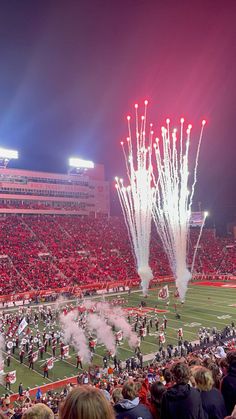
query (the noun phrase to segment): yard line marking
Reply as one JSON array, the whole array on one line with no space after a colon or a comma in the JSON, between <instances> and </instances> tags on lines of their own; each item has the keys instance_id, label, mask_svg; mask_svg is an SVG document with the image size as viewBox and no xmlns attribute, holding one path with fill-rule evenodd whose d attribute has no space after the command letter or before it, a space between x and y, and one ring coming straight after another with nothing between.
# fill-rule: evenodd
<instances>
[{"instance_id":1,"label":"yard line marking","mask_svg":"<svg viewBox=\"0 0 236 419\"><path fill-rule=\"evenodd\" d=\"M26 368L28 369L26 370L30 370L27 365L23 363L21 364L20 361L19 361L14 357L11 355L9 356L16 362L21 365L25 367ZM37 370L33 369L32 370L33 372L37 374L41 377L43 377L43 374L39 373ZM48 378L46 379L49 380L51 382L52 382L54 381ZM6 354L8 354L4 351L1 351Z\"/></svg>"}]
</instances>

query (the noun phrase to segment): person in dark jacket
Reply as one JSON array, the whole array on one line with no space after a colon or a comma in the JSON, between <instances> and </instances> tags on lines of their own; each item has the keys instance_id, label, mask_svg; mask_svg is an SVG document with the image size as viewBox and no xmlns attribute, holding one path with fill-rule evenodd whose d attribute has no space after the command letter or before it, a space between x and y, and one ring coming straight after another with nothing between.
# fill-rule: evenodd
<instances>
[{"instance_id":1,"label":"person in dark jacket","mask_svg":"<svg viewBox=\"0 0 236 419\"><path fill-rule=\"evenodd\" d=\"M229 416L233 410L235 405L236 405L236 350L233 350L228 353L226 358L229 365L228 372L228 374L223 378L221 386L221 391L225 402L227 413Z\"/></svg>"},{"instance_id":2,"label":"person in dark jacket","mask_svg":"<svg viewBox=\"0 0 236 419\"><path fill-rule=\"evenodd\" d=\"M226 415L226 409L224 400L222 395L219 390L212 386L214 383L211 371L204 367L198 367L193 374L197 387L201 392L201 396L202 404L204 412L206 412L208 419L224 419Z\"/></svg>"},{"instance_id":3,"label":"person in dark jacket","mask_svg":"<svg viewBox=\"0 0 236 419\"><path fill-rule=\"evenodd\" d=\"M116 404L114 408L116 415L116 419L136 419L140 418L145 419L152 419L152 415L147 407L139 402L139 397L137 397L137 390L136 385L133 381L128 381L123 385L122 393L123 399Z\"/></svg>"},{"instance_id":4,"label":"person in dark jacket","mask_svg":"<svg viewBox=\"0 0 236 419\"><path fill-rule=\"evenodd\" d=\"M161 419L174 419L178 418L185 419L205 419L205 415L202 406L201 398L199 390L193 388L188 384L190 376L189 368L186 364L179 362L174 365L171 370L174 380L176 384L172 387L167 390L162 399L161 410Z\"/></svg>"}]
</instances>

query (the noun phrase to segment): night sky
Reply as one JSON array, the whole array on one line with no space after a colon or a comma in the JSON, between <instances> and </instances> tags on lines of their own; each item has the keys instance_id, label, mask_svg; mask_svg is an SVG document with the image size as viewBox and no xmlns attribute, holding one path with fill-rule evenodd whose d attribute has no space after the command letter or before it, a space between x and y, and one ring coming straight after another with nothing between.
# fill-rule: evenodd
<instances>
[{"instance_id":1,"label":"night sky","mask_svg":"<svg viewBox=\"0 0 236 419\"><path fill-rule=\"evenodd\" d=\"M202 118L206 118L207 122L200 158L198 181L195 198L195 210L200 200L203 208L211 211L212 221L231 220L236 212L235 161L236 99L236 0L224 0L86 0L51 1L47 0L9 0L0 2L0 144L5 147L19 149L21 159L13 166L21 168L66 172L68 156L77 155L105 165L107 180L113 180L115 175L125 176L125 169L119 141L127 136L126 115L132 112L134 103L149 100L149 119L158 129L168 115L176 127L181 116L193 123L193 149L198 137ZM112 193L113 208L117 204Z\"/></svg>"}]
</instances>

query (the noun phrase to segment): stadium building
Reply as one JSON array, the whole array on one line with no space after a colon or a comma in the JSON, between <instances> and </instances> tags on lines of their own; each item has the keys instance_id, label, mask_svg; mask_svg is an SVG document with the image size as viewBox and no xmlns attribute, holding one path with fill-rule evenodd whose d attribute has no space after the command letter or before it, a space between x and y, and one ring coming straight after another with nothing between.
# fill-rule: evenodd
<instances>
[{"instance_id":1,"label":"stadium building","mask_svg":"<svg viewBox=\"0 0 236 419\"><path fill-rule=\"evenodd\" d=\"M0 215L13 214L38 214L92 216L110 216L109 182L105 181L104 165L96 164L78 159L70 159L72 162L70 170L67 174L62 174L7 168L8 161L3 160L0 169ZM77 166L74 161L79 163Z\"/></svg>"}]
</instances>

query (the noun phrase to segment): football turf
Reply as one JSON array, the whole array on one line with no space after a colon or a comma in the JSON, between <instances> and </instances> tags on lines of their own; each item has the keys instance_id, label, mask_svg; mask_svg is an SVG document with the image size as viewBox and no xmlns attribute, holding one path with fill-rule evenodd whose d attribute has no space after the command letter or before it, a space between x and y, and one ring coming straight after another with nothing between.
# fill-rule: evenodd
<instances>
[{"instance_id":1,"label":"football turf","mask_svg":"<svg viewBox=\"0 0 236 419\"><path fill-rule=\"evenodd\" d=\"M168 321L166 332L166 342L165 347L168 343L177 344L177 332L180 327L183 327L184 339L191 341L197 340L199 327L216 327L220 330L226 325L233 321L236 322L236 288L229 288L227 282L221 286L219 282L217 286L201 286L194 284L190 285L183 308L179 302L177 309L182 319L177 320L175 316L175 309L174 305L176 301L173 295L173 288L170 288L170 304L167 308L165 302L159 301L157 297L158 289L150 290L148 298L144 299L141 291L133 292L128 296L126 293L124 298L128 300L127 307L132 307L137 308L141 301L145 301L147 307L153 307L157 305L157 309L167 309L166 317ZM77 375L81 370L76 370L76 353L70 347L70 357L65 360L60 360L59 353L59 349L57 349L57 358L54 364L54 368L49 371L49 378L43 378L42 366L46 358L50 358L52 355L50 346L47 353L44 356L44 361L38 360L34 365L34 370L29 370L27 361L22 366L19 362L18 352L11 357L11 364L9 368L5 366L4 372L16 370L17 382L11 386L11 392L17 392L19 383L22 382L25 390L28 387L32 388L55 381ZM145 337L141 344L141 350L143 354L155 353L158 349L157 335L155 330L155 326L153 321L153 327L150 331L150 335ZM129 348L127 342L122 342L117 351L117 358L124 360L133 355L133 350ZM98 344L93 362L96 365L102 365L102 358L105 353L105 347ZM4 383L0 387L0 395L6 393ZM162 324L163 313L158 313L159 323ZM113 300L115 297L108 296L105 301ZM41 321L40 325L41 331L45 325ZM154 312L149 312L148 318L151 314L154 319Z\"/></svg>"}]
</instances>

